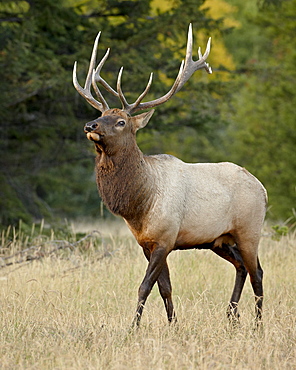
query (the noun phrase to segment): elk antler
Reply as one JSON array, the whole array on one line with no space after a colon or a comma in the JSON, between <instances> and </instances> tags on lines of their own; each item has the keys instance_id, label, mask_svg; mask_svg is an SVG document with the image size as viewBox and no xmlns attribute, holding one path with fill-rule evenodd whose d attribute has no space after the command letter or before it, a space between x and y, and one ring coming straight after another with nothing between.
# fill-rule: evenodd
<instances>
[{"instance_id":1,"label":"elk antler","mask_svg":"<svg viewBox=\"0 0 296 370\"><path fill-rule=\"evenodd\" d=\"M179 91L186 82L196 70L204 68L208 73L213 73L209 64L205 62L210 52L211 37L208 41L205 53L202 55L200 48L198 50L199 59L197 61L193 61L192 56L192 46L193 42L192 31L192 26L190 23L188 33L187 46L185 60L180 64L179 72L173 85L167 94L157 99L147 102L142 103L142 101L147 94L152 84L153 73L150 74L150 78L144 91L132 105L128 103L121 89L121 81L123 69L122 66L119 72L117 82L117 92L100 76L100 72L109 54L110 49L108 49L105 55L100 62L96 69L94 69L95 64L98 42L101 32L98 35L95 41L92 53L88 72L84 88L79 85L76 74L77 62L75 62L73 72L73 83L77 91L95 108L103 112L109 109L108 105L98 88L97 83L101 83L106 90L120 99L124 111L130 114L143 110L157 106L164 103L170 99L175 93ZM91 94L91 84L99 100L98 102Z\"/></svg>"}]
</instances>

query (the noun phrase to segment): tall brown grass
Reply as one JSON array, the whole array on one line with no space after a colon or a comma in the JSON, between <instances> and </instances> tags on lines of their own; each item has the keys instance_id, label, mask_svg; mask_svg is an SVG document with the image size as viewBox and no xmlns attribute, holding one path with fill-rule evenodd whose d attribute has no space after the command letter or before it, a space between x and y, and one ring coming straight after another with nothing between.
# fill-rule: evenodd
<instances>
[{"instance_id":1,"label":"tall brown grass","mask_svg":"<svg viewBox=\"0 0 296 370\"><path fill-rule=\"evenodd\" d=\"M171 254L168 261L171 271L175 304L179 323L173 326L167 324L163 304L156 287L152 292L146 305L140 330L129 331L136 304L138 286L143 278L146 262L140 248L120 222L112 225L102 224L95 225L102 235L96 234L75 244L75 234L68 236L73 248L54 249L58 242L53 234L44 238L41 232L34 240L26 235L15 231L11 244L4 232L2 239L2 257L15 255L11 260L18 263L0 269L1 330L0 335L0 369L296 369L296 363L296 264L296 235L283 236L280 240L274 240L269 236L262 236L260 251L261 262L264 269L265 302L264 309L264 325L261 331L254 330L254 299L249 281L247 281L240 304L241 322L239 327L234 329L229 326L225 313L234 282L234 268L229 264L209 251L178 251ZM34 244L41 247L28 252L39 258L35 260L20 257L15 253ZM8 261L3 259L2 266Z\"/></svg>"}]
</instances>

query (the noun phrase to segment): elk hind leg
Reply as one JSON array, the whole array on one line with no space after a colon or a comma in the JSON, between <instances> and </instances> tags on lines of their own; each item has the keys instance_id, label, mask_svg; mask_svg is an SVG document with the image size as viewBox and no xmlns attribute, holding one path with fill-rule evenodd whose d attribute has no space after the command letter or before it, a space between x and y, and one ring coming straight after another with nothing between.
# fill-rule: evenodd
<instances>
[{"instance_id":1,"label":"elk hind leg","mask_svg":"<svg viewBox=\"0 0 296 370\"><path fill-rule=\"evenodd\" d=\"M246 268L250 276L250 279L255 298L255 308L256 318L257 322L261 321L262 317L263 292L263 271L261 266L259 260L257 253L258 243L246 242L239 242L238 246Z\"/></svg>"},{"instance_id":2,"label":"elk hind leg","mask_svg":"<svg viewBox=\"0 0 296 370\"><path fill-rule=\"evenodd\" d=\"M236 275L234 288L232 294L227 311L227 315L230 320L234 325L239 321L238 305L246 278L247 274L247 270L245 266L240 252L236 246L232 246L223 243L221 247L216 247L211 250L221 257L233 264L236 270Z\"/></svg>"}]
</instances>

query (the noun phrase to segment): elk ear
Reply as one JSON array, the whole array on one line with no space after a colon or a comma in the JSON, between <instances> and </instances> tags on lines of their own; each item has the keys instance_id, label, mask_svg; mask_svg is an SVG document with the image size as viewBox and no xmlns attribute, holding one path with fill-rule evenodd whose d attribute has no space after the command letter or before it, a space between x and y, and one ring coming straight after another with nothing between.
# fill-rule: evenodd
<instances>
[{"instance_id":1,"label":"elk ear","mask_svg":"<svg viewBox=\"0 0 296 370\"><path fill-rule=\"evenodd\" d=\"M139 115L132 117L132 124L135 132L140 129L145 127L149 121L153 114L155 110L154 109L147 112L143 113Z\"/></svg>"}]
</instances>

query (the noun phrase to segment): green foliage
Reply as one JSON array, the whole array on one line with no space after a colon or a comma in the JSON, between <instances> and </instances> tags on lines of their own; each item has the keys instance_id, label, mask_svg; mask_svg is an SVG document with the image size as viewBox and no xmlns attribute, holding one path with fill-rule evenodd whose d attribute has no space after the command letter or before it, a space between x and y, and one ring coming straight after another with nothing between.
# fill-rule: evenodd
<instances>
[{"instance_id":1,"label":"green foliage","mask_svg":"<svg viewBox=\"0 0 296 370\"><path fill-rule=\"evenodd\" d=\"M287 219L283 224L278 224L271 226L272 230L273 230L273 234L272 236L273 240L280 240L282 236L287 236L290 232L291 236L294 231L295 233L296 221L296 211L293 207L292 212L292 216Z\"/></svg>"},{"instance_id":2,"label":"green foliage","mask_svg":"<svg viewBox=\"0 0 296 370\"><path fill-rule=\"evenodd\" d=\"M108 46L112 49L111 56L104 67L103 74L111 85L115 85L119 67L124 64L123 87L129 100L135 99L146 85L150 71L156 72L149 100L165 93L176 76L180 61L183 57L188 23L193 20L197 29L209 30L217 25L198 8L204 1L174 1L164 12L151 7L151 1L96 1L54 0L16 1L5 0L0 5L1 18L0 27L0 61L1 87L0 118L1 122L0 141L1 191L0 206L0 224L15 224L20 218L27 222L32 218L38 219L61 216L74 217L84 214L98 216L101 211L93 174L93 153L90 144L86 142L82 129L85 122L96 117L97 113L80 98L73 87L71 79L74 60L79 60L78 68L79 80L83 83L94 38L99 30L103 30L99 53L99 58ZM206 82L201 87L203 99L201 111L187 109L189 104L198 105L197 98L188 99L195 88L196 77L176 101L159 110L155 126L169 129L180 126L180 115L184 123L191 127L203 126L204 117L210 117L208 99L212 98ZM111 106L118 106L118 102L114 97L106 96Z\"/></svg>"},{"instance_id":3,"label":"green foliage","mask_svg":"<svg viewBox=\"0 0 296 370\"><path fill-rule=\"evenodd\" d=\"M233 84L233 93L225 110L225 115L230 122L225 144L225 151L232 160L244 166L260 179L268 190L270 207L269 216L276 219L289 217L296 202L296 158L295 154L296 136L295 108L296 102L296 83L295 62L296 58L295 29L295 0L290 0L276 6L264 6L253 19L254 27L261 32L260 43L264 40L264 50L258 54L252 51L245 62L246 70L238 76Z\"/></svg>"},{"instance_id":4,"label":"green foliage","mask_svg":"<svg viewBox=\"0 0 296 370\"><path fill-rule=\"evenodd\" d=\"M0 223L15 223L19 217L27 221L30 216L40 218L51 215L51 205L47 203L46 190L50 185L50 181L44 186L48 172L64 163L71 164L84 155L76 149L83 135L77 135L78 128L73 107L74 94L71 84L71 71L75 52L79 49L82 40L81 33L76 29L84 23L73 9L63 7L62 3L51 0L28 2L4 2L0 8L6 15L5 21L0 23L2 33L0 63L2 80L1 89L0 117L1 121L0 148L1 181L6 186L1 186ZM72 178L70 173L67 186L71 186L71 181L79 181L76 174ZM58 182L60 175L51 181Z\"/></svg>"},{"instance_id":5,"label":"green foliage","mask_svg":"<svg viewBox=\"0 0 296 370\"><path fill-rule=\"evenodd\" d=\"M102 30L98 58L102 57L107 47L111 47L111 54L102 71L103 77L115 87L119 68L124 65L123 88L128 101L134 101L146 85L150 72L154 71L154 80L147 99L151 100L167 93L176 76L182 58L184 58L187 26L191 21L194 26L194 59L198 43L204 48L207 36L214 34L221 47L223 38L238 69L232 74L226 71L221 57L209 56L215 73L210 77L204 72L197 72L173 99L158 108L151 122L139 135L139 144L146 154L165 152L176 155L187 161L209 161L230 160L245 166L265 184L269 194L272 216L276 218L287 218L295 202L295 103L295 43L294 30L295 0L260 3L260 13L255 0L243 3L237 0L228 0L236 11L234 16L241 26L232 30L223 25L223 17L212 19L203 0L174 0L161 7L162 3L150 0L136 1L106 0L14 0L3 0L0 5L0 95L0 225L16 224L20 218L29 223L30 219L87 216L99 217L102 213L93 175L93 146L86 141L82 130L84 123L99 115L76 92L72 85L72 71L74 60L78 61L78 76L80 83L84 82L93 41L98 31ZM118 107L119 103L115 97L105 94L110 107Z\"/></svg>"},{"instance_id":6,"label":"green foliage","mask_svg":"<svg viewBox=\"0 0 296 370\"><path fill-rule=\"evenodd\" d=\"M278 225L274 225L273 224L272 229L274 232L273 236L272 237L273 240L277 240L278 242L282 236L286 236L287 235L289 230L288 226L282 225L284 226Z\"/></svg>"}]
</instances>

